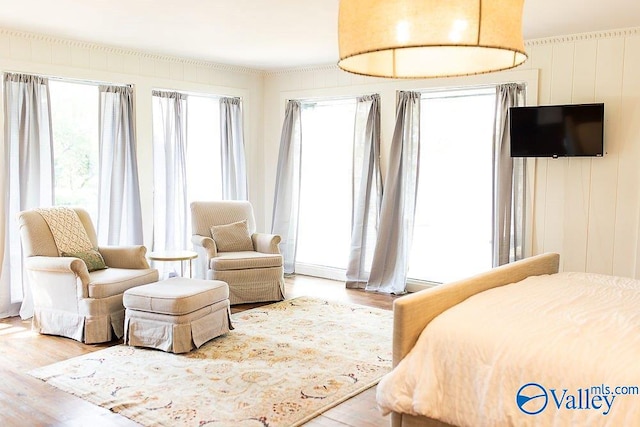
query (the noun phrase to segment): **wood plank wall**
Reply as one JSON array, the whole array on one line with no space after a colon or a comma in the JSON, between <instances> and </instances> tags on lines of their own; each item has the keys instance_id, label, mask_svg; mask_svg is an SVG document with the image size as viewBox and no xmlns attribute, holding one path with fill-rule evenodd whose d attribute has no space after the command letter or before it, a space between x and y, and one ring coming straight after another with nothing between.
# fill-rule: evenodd
<instances>
[{"instance_id":1,"label":"wood plank wall","mask_svg":"<svg viewBox=\"0 0 640 427\"><path fill-rule=\"evenodd\" d=\"M640 220L640 81L640 33L634 29L592 34L587 34L534 42L529 47L531 67L540 68L538 104L605 102L605 156L601 158L537 159L535 167L535 194L533 242L533 253L552 251L562 253L561 268L566 271L583 271L639 277L638 252L638 228Z\"/></svg>"}]
</instances>

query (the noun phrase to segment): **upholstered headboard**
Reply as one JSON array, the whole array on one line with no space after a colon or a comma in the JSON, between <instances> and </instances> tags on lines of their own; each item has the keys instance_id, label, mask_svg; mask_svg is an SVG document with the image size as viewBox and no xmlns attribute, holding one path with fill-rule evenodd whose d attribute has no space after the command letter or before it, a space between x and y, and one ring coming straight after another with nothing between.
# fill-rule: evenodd
<instances>
[{"instance_id":1,"label":"upholstered headboard","mask_svg":"<svg viewBox=\"0 0 640 427\"><path fill-rule=\"evenodd\" d=\"M393 358L394 368L414 345L422 331L431 320L449 308L465 300L471 296L492 288L518 282L530 276L557 273L559 268L559 254L553 253L547 253L500 266L486 272L464 279L414 293L395 300L393 305L394 315Z\"/></svg>"}]
</instances>

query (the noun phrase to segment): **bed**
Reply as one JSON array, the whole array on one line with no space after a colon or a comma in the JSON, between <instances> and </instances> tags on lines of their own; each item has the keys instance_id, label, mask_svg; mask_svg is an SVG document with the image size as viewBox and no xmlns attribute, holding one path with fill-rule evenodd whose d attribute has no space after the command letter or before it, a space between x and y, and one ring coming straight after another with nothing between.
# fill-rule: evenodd
<instances>
[{"instance_id":1,"label":"bed","mask_svg":"<svg viewBox=\"0 0 640 427\"><path fill-rule=\"evenodd\" d=\"M558 273L559 254L543 254L502 266L476 276L398 298L394 303L393 370L382 379L376 391L378 405L384 413L391 413L391 426L429 426L590 425L638 425L640 418L640 316L640 281L590 273Z\"/></svg>"}]
</instances>

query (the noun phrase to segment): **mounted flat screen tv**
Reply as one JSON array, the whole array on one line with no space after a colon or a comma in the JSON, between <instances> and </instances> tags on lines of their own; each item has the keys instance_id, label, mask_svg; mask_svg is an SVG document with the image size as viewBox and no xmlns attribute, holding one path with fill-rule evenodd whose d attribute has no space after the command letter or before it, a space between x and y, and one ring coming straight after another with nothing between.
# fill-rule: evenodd
<instances>
[{"instance_id":1,"label":"mounted flat screen tv","mask_svg":"<svg viewBox=\"0 0 640 427\"><path fill-rule=\"evenodd\" d=\"M602 157L604 153L604 103L595 103L593 104L555 105L543 106L515 107L510 108L511 157L554 157L591 156Z\"/></svg>"}]
</instances>

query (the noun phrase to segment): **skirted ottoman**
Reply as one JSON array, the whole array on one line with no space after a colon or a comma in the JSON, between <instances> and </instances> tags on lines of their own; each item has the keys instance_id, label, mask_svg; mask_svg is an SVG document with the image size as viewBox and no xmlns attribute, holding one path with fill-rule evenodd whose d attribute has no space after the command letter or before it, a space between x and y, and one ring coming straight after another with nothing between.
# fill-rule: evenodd
<instances>
[{"instance_id":1,"label":"skirted ottoman","mask_svg":"<svg viewBox=\"0 0 640 427\"><path fill-rule=\"evenodd\" d=\"M231 330L229 295L228 285L224 282L215 280L203 280L178 277L132 288L125 291L123 297L123 304L125 308L125 324L124 341L125 345L148 347L175 353L184 353L199 347L206 342Z\"/></svg>"}]
</instances>

